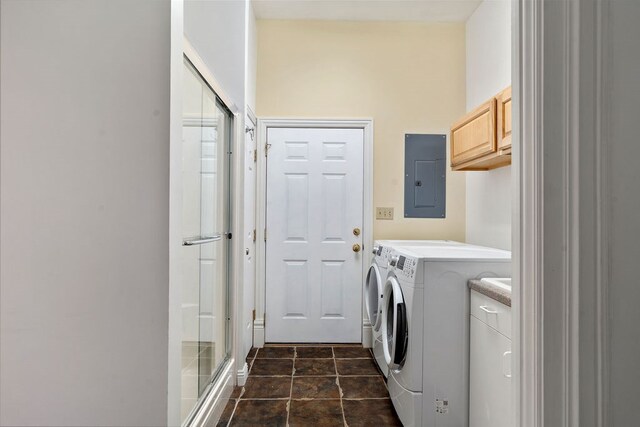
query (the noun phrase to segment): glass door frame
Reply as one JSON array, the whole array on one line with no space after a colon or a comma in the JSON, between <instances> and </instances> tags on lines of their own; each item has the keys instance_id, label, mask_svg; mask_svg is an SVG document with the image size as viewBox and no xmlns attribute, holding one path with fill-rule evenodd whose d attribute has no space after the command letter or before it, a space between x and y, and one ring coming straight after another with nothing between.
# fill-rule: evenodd
<instances>
[{"instance_id":1,"label":"glass door frame","mask_svg":"<svg viewBox=\"0 0 640 427\"><path fill-rule=\"evenodd\" d=\"M190 44L185 40L183 55L183 73L185 66L190 66L214 94L217 106L222 109L229 118L229 123L225 138L225 145L224 149L226 170L225 175L227 194L225 215L226 223L223 238L226 244L226 281L225 326L226 330L225 339L225 356L218 366L210 381L199 397L197 403L181 425L183 426L198 425L209 417L212 412L213 406L218 401L220 396L230 393L229 382L229 372L233 383L235 375L233 371L235 351L234 345L236 330L232 317L236 292L234 288L236 269L235 245L232 239L235 229L235 204L234 189L236 169L237 165L233 155L237 141L238 132L238 109L221 90L206 68L202 60Z\"/></svg>"}]
</instances>

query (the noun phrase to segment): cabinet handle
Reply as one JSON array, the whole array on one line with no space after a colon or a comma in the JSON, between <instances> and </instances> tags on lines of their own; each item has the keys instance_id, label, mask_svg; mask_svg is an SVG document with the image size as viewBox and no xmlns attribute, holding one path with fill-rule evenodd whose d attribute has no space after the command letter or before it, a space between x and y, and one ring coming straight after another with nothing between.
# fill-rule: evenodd
<instances>
[{"instance_id":1,"label":"cabinet handle","mask_svg":"<svg viewBox=\"0 0 640 427\"><path fill-rule=\"evenodd\" d=\"M498 311L488 308L490 307L484 306L480 306L479 308L489 314L498 314Z\"/></svg>"},{"instance_id":2,"label":"cabinet handle","mask_svg":"<svg viewBox=\"0 0 640 427\"><path fill-rule=\"evenodd\" d=\"M511 369L511 364L510 362L512 351L507 351L503 353L503 373L504 377L510 379L512 378ZM508 356L509 361L508 366L508 371L505 369L506 365L507 365L505 361Z\"/></svg>"}]
</instances>

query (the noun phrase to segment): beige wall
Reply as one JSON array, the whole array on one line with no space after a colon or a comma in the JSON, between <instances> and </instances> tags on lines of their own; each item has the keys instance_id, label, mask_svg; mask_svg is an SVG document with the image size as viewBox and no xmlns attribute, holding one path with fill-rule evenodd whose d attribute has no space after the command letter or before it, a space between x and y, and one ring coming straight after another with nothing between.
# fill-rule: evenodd
<instances>
[{"instance_id":1,"label":"beige wall","mask_svg":"<svg viewBox=\"0 0 640 427\"><path fill-rule=\"evenodd\" d=\"M367 23L317 21L258 21L257 115L264 117L347 118L374 118L374 206L395 208L395 220L376 220L374 224L374 238L417 239L446 239L465 240L465 175L447 171L447 219L403 219L404 133L447 133L451 123L465 113L465 24Z\"/></svg>"}]
</instances>

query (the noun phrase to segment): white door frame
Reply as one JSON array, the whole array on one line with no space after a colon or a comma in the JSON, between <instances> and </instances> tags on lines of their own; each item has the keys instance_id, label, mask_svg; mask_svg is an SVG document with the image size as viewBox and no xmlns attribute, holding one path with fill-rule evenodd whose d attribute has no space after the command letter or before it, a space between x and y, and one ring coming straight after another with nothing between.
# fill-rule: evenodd
<instances>
[{"instance_id":1,"label":"white door frame","mask_svg":"<svg viewBox=\"0 0 640 427\"><path fill-rule=\"evenodd\" d=\"M513 0L513 103L514 107L513 188L513 241L514 317L515 426L530 427L608 426L611 420L608 391L609 377L608 341L609 191L608 133L610 102L608 98L610 37L608 23L609 0Z\"/></svg>"},{"instance_id":2,"label":"white door frame","mask_svg":"<svg viewBox=\"0 0 640 427\"><path fill-rule=\"evenodd\" d=\"M514 361L515 425L520 427L565 426L606 426L610 422L608 387L608 271L609 197L608 192L609 160L607 155L610 102L607 98L608 77L607 52L610 41L608 25L608 0L578 2L571 0L513 0L513 97L514 101L513 196ZM267 126L294 125L302 122L273 119L261 121L259 135L259 243L256 333L256 347L264 344L264 137ZM558 163L545 162L551 152ZM582 176L593 176L590 182L580 182ZM594 28L592 35L580 31L586 28ZM552 120L552 114L558 115L561 120ZM365 149L372 146L366 137ZM589 274L589 263L596 274ZM589 262L581 262L581 257L587 257Z\"/></svg>"},{"instance_id":3,"label":"white door frame","mask_svg":"<svg viewBox=\"0 0 640 427\"><path fill-rule=\"evenodd\" d=\"M540 56L542 33L540 26L540 3L526 0L513 0L512 5L512 74L513 120L512 129L512 265L513 297L512 301L513 321L514 420L512 425L526 427L542 427L542 370L541 327L536 322L541 319L542 305L540 298L542 288L540 251L536 243L543 238L539 206L543 200L540 193L539 162L540 148L534 144L539 140L537 124L542 98L539 87L542 71Z\"/></svg>"},{"instance_id":4,"label":"white door frame","mask_svg":"<svg viewBox=\"0 0 640 427\"><path fill-rule=\"evenodd\" d=\"M256 258L256 291L255 295L256 307L256 314L254 322L254 347L263 347L265 342L266 278L266 245L265 238L266 216L266 147L267 129L275 127L298 128L350 128L363 129L364 133L363 158L364 164L363 175L363 226L362 233L363 249L362 282L363 286L369 266L367 255L373 243L373 119L298 119L276 118L258 118L257 147L258 154L257 177L257 215L256 219L257 233ZM361 308L363 321L362 326L362 342L365 347L372 347L371 327ZM364 285L361 292L364 294Z\"/></svg>"}]
</instances>

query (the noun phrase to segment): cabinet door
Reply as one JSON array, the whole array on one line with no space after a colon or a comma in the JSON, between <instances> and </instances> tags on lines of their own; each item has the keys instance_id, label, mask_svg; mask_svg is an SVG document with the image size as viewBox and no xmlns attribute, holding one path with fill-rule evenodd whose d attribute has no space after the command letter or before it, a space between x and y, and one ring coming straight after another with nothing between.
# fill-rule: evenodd
<instances>
[{"instance_id":1,"label":"cabinet door","mask_svg":"<svg viewBox=\"0 0 640 427\"><path fill-rule=\"evenodd\" d=\"M512 427L512 390L511 369L511 340L471 315L470 326L470 404L469 423L470 427Z\"/></svg>"},{"instance_id":2,"label":"cabinet door","mask_svg":"<svg viewBox=\"0 0 640 427\"><path fill-rule=\"evenodd\" d=\"M507 153L511 153L512 118L512 108L511 85L497 96L497 109L498 149L502 152Z\"/></svg>"},{"instance_id":3,"label":"cabinet door","mask_svg":"<svg viewBox=\"0 0 640 427\"><path fill-rule=\"evenodd\" d=\"M497 152L496 131L496 99L492 98L467 115L451 127L451 165L455 166L483 156Z\"/></svg>"}]
</instances>

